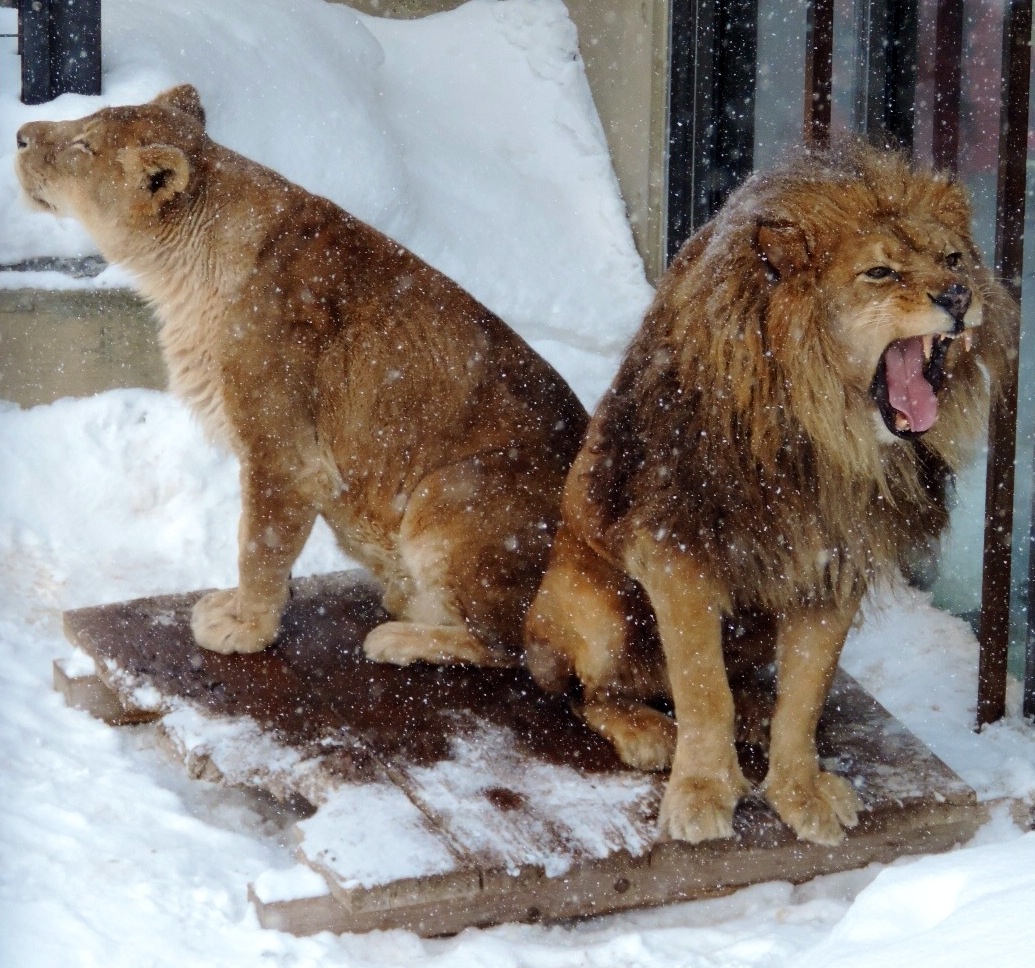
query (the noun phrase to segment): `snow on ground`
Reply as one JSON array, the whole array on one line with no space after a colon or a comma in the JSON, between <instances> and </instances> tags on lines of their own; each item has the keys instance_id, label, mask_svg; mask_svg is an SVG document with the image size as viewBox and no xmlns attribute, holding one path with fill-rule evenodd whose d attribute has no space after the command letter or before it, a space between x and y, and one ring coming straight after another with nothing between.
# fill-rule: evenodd
<instances>
[{"instance_id":1,"label":"snow on ground","mask_svg":"<svg viewBox=\"0 0 1035 968\"><path fill-rule=\"evenodd\" d=\"M0 403L0 888L0 964L14 968L61 966L492 966L527 968L697 966L970 966L982 959L1003 968L1029 964L1035 938L1035 834L1021 834L1001 807L972 844L953 853L828 877L802 886L766 883L725 898L559 926L506 926L428 942L405 932L302 939L260 929L246 899L246 886L267 871L291 867L290 847L275 819L243 795L190 780L156 751L150 728L114 730L64 706L50 687L50 660L72 654L61 633L62 609L148 594L234 583L235 462L209 447L182 406L163 392L127 390L25 410ZM588 404L600 394L651 293L634 252L566 13L559 0L476 1L452 13L408 23L381 22L312 0L148 0L105 0L105 98L66 97L39 109L17 104L14 58L0 61L0 264L38 255L81 255L93 248L76 228L22 210L10 168L14 128L31 117L73 117L104 103L140 100L187 79L202 91L214 136L340 202L392 234L453 275L522 332L562 370ZM977 645L967 626L906 588L877 593L846 650L844 665L986 798L1035 796L1035 732L1015 716L977 735L973 729ZM326 531L317 532L304 553L299 574L344 566ZM123 279L111 269L93 286Z\"/></svg>"}]
</instances>

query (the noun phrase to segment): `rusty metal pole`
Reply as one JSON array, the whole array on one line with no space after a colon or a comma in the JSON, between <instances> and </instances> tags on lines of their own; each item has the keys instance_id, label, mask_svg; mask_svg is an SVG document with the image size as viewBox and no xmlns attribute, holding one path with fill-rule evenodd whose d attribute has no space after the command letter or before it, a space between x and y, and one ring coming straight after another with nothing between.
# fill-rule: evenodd
<instances>
[{"instance_id":1,"label":"rusty metal pole","mask_svg":"<svg viewBox=\"0 0 1035 968\"><path fill-rule=\"evenodd\" d=\"M935 168L956 174L958 170L962 69L962 55L964 0L938 0L935 22L935 48L932 159Z\"/></svg>"},{"instance_id":2,"label":"rusty metal pole","mask_svg":"<svg viewBox=\"0 0 1035 968\"><path fill-rule=\"evenodd\" d=\"M806 146L822 150L829 146L830 138L832 103L834 21L834 0L811 0L807 7L803 136Z\"/></svg>"},{"instance_id":3,"label":"rusty metal pole","mask_svg":"<svg viewBox=\"0 0 1035 968\"><path fill-rule=\"evenodd\" d=\"M1011 569L1017 394L1017 346L1012 354L1013 363L1000 388L1000 398L990 414L987 474L977 717L979 727L1000 719L1005 713L1010 620ZM995 270L1014 296L1020 299L1023 254L1032 0L1008 0L1004 13L1000 135L997 186Z\"/></svg>"}]
</instances>

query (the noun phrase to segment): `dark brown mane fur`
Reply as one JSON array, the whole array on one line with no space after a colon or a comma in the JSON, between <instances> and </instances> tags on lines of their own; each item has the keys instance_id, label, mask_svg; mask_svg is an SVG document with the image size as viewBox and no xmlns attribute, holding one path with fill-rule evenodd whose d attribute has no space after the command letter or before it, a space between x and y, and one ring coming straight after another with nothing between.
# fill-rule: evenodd
<instances>
[{"instance_id":1,"label":"dark brown mane fur","mask_svg":"<svg viewBox=\"0 0 1035 968\"><path fill-rule=\"evenodd\" d=\"M632 508L636 527L664 533L703 556L743 601L779 610L819 598L838 603L858 594L880 569L899 561L918 542L941 531L948 519L941 487L923 468L938 465L957 471L980 433L986 411L987 381L978 360L995 376L1005 364L1006 330L1016 324L1014 304L985 269L977 281L986 310L976 354L955 354L940 400L938 423L918 444L891 446L877 441L867 389L846 382L846 350L829 325L818 281L848 226L899 221L903 215L926 211L959 230L970 246L969 206L963 191L947 178L914 172L903 158L850 143L824 154L808 154L769 174L756 175L732 197L718 217L695 234L677 255L601 409L594 461L587 482L587 495L605 529L618 527ZM812 263L789 279L779 279L759 253L754 240L759 224L801 226Z\"/></svg>"}]
</instances>

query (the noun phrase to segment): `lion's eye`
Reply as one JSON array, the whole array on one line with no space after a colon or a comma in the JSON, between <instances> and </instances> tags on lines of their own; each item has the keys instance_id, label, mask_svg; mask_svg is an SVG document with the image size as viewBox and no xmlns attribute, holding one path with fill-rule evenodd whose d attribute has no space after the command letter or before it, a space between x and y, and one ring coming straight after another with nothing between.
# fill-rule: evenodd
<instances>
[{"instance_id":1,"label":"lion's eye","mask_svg":"<svg viewBox=\"0 0 1035 968\"><path fill-rule=\"evenodd\" d=\"M76 138L71 144L72 147L86 152L93 155L93 149L87 140L83 138Z\"/></svg>"},{"instance_id":2,"label":"lion's eye","mask_svg":"<svg viewBox=\"0 0 1035 968\"><path fill-rule=\"evenodd\" d=\"M958 252L951 252L945 256L945 263L947 267L954 270L961 267L963 263L962 253Z\"/></svg>"},{"instance_id":3,"label":"lion's eye","mask_svg":"<svg viewBox=\"0 0 1035 968\"><path fill-rule=\"evenodd\" d=\"M873 280L898 279L898 273L890 267L885 265L878 265L865 270L862 274L867 278Z\"/></svg>"}]
</instances>

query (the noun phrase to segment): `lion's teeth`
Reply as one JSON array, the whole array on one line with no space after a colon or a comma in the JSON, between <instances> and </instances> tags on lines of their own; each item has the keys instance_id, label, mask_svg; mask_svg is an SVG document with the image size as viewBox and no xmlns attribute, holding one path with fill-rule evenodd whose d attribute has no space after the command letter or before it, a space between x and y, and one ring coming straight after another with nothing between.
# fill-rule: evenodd
<instances>
[{"instance_id":1,"label":"lion's teeth","mask_svg":"<svg viewBox=\"0 0 1035 968\"><path fill-rule=\"evenodd\" d=\"M934 337L931 333L923 336L923 351L925 360L930 360L932 355L934 339Z\"/></svg>"},{"instance_id":2,"label":"lion's teeth","mask_svg":"<svg viewBox=\"0 0 1035 968\"><path fill-rule=\"evenodd\" d=\"M910 430L910 423L907 417L901 413L896 413L895 418L895 427L897 431L904 432Z\"/></svg>"},{"instance_id":3,"label":"lion's teeth","mask_svg":"<svg viewBox=\"0 0 1035 968\"><path fill-rule=\"evenodd\" d=\"M962 335L963 344L965 352L970 352L972 344L972 334L969 330L965 330Z\"/></svg>"}]
</instances>

